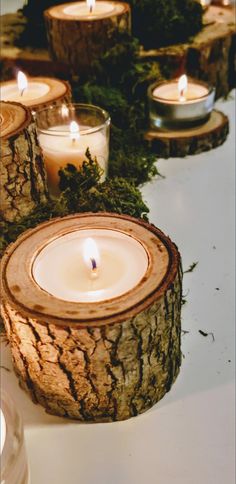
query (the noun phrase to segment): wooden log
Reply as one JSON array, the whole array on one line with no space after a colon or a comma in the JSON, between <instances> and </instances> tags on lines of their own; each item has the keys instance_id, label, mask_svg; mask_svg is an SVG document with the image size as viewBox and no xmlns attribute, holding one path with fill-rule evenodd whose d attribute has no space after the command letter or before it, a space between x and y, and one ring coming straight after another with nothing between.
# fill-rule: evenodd
<instances>
[{"instance_id":1,"label":"wooden log","mask_svg":"<svg viewBox=\"0 0 236 484\"><path fill-rule=\"evenodd\" d=\"M170 78L177 77L185 72L192 77L205 81L212 86L216 88L216 97L226 96L229 92L236 84L236 44L235 21L235 10L210 6L204 16L204 29L188 43L161 48L148 51L142 51L140 55L143 60L154 60L158 61L166 74Z\"/></svg>"},{"instance_id":2,"label":"wooden log","mask_svg":"<svg viewBox=\"0 0 236 484\"><path fill-rule=\"evenodd\" d=\"M39 77L27 77L29 85L34 89L34 85L36 86L40 84L44 88L45 94L41 95L35 94L35 98L29 98L23 94L22 96L19 95L16 88L16 94L11 94L10 88L15 88L17 84L15 79L9 81L1 82L0 87L1 101L14 101L19 102L24 105L30 108L34 111L41 110L50 106L54 106L56 107L65 104L70 103L72 98L71 89L69 83L65 81L53 78L43 77L37 76ZM16 99L12 99L15 95Z\"/></svg>"},{"instance_id":3,"label":"wooden log","mask_svg":"<svg viewBox=\"0 0 236 484\"><path fill-rule=\"evenodd\" d=\"M91 71L92 63L108 50L112 39L118 32L125 31L130 31L130 8L128 4L114 1L112 11L89 20L88 16L84 17L74 14L69 15L65 13L65 8L67 9L81 4L81 2L60 5L52 7L44 12L50 52L53 60L66 64L73 75L80 76Z\"/></svg>"},{"instance_id":4,"label":"wooden log","mask_svg":"<svg viewBox=\"0 0 236 484\"><path fill-rule=\"evenodd\" d=\"M1 134L1 153L0 176L0 214L3 219L11 222L20 218L26 215L40 203L46 201L48 193L45 170L41 150L37 141L36 130L31 114L28 108L18 103L13 103L1 102L0 106L1 110L0 118Z\"/></svg>"},{"instance_id":5,"label":"wooden log","mask_svg":"<svg viewBox=\"0 0 236 484\"><path fill-rule=\"evenodd\" d=\"M213 110L213 111L208 121L204 124L194 128L177 130L150 130L145 135L145 139L151 143L153 151L161 158L180 157L196 154L213 149L223 144L226 139L229 132L229 118L219 111Z\"/></svg>"},{"instance_id":6,"label":"wooden log","mask_svg":"<svg viewBox=\"0 0 236 484\"><path fill-rule=\"evenodd\" d=\"M34 402L40 403L50 413L79 420L93 422L124 420L147 410L169 391L179 372L181 361L181 322L182 272L180 255L175 245L159 229L142 221L127 216L103 213L70 216L52 220L24 233L15 243L8 247L3 258L1 279L2 291L2 315L11 347L14 367L22 387L29 392ZM150 257L146 274L134 288L119 297L97 303L83 303L60 300L40 289L31 276L31 265L36 253L52 239L68 232L89 227L115 230L129 235L142 243Z\"/></svg>"}]
</instances>

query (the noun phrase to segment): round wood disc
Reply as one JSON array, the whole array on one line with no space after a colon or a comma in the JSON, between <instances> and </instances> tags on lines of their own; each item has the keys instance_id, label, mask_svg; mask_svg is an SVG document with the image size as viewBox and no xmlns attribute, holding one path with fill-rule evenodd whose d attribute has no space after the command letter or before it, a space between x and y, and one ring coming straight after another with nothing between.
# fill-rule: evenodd
<instances>
[{"instance_id":1,"label":"round wood disc","mask_svg":"<svg viewBox=\"0 0 236 484\"><path fill-rule=\"evenodd\" d=\"M8 102L0 101L0 136L2 139L6 139L18 133L22 130L29 125L32 119L31 114L27 107L24 106L19 103L12 102Z\"/></svg>"},{"instance_id":2,"label":"round wood disc","mask_svg":"<svg viewBox=\"0 0 236 484\"><path fill-rule=\"evenodd\" d=\"M105 213L85 213L48 221L25 233L13 244L7 250L3 259L2 266L3 296L26 317L35 318L42 323L46 320L55 324L85 327L90 323L99 325L111 322L119 322L136 315L162 296L176 277L177 272L180 262L180 256L176 247L167 236L154 226L128 216ZM56 298L40 288L32 278L32 265L35 258L42 248L57 237L81 228L102 228L120 231L133 237L143 245L148 255L149 261L147 272L138 285L128 292L118 297L97 303L82 303L66 301Z\"/></svg>"},{"instance_id":3,"label":"round wood disc","mask_svg":"<svg viewBox=\"0 0 236 484\"><path fill-rule=\"evenodd\" d=\"M206 151L221 145L225 140L229 131L229 122L228 117L221 112L214 109L209 119L206 123L193 128L178 130L150 130L145 135L145 139L151 142L153 148L157 155L164 158L175 157L181 157L189 155L196 154Z\"/></svg>"},{"instance_id":4,"label":"round wood disc","mask_svg":"<svg viewBox=\"0 0 236 484\"><path fill-rule=\"evenodd\" d=\"M62 98L70 91L69 85L66 81L60 80L54 78L42 77L26 77L30 83L42 83L46 84L49 88L48 92L42 96L39 97L36 102L32 99L28 100L24 100L24 97L22 97L22 103L27 106L33 109L41 106L41 105L45 106ZM0 83L0 88L10 85L15 81L10 80Z\"/></svg>"}]
</instances>

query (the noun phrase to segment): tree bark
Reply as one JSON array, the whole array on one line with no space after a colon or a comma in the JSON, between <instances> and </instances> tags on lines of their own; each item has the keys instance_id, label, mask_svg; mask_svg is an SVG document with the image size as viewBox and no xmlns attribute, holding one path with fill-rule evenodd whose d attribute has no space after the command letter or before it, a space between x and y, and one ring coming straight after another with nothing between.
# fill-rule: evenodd
<instances>
[{"instance_id":1,"label":"tree bark","mask_svg":"<svg viewBox=\"0 0 236 484\"><path fill-rule=\"evenodd\" d=\"M44 12L50 52L53 60L67 65L71 73L76 76L86 75L91 71L93 62L98 60L102 54L108 50L113 37L119 32L124 31L130 31L131 26L130 15L130 8L128 4L122 3L123 7L120 13L117 13L90 21L66 16L63 12L64 5L55 6Z\"/></svg>"},{"instance_id":2,"label":"tree bark","mask_svg":"<svg viewBox=\"0 0 236 484\"><path fill-rule=\"evenodd\" d=\"M11 222L29 214L38 204L47 200L48 193L45 170L40 147L37 140L36 129L30 111L25 107L18 103L13 103L1 102L1 154L0 177L0 215L5 220Z\"/></svg>"},{"instance_id":3,"label":"tree bark","mask_svg":"<svg viewBox=\"0 0 236 484\"><path fill-rule=\"evenodd\" d=\"M120 307L106 318L106 313L110 311L109 301L101 302L96 310L104 313L103 319L79 319L61 321L40 315L40 306L30 311L19 303L22 296L25 305L24 291L25 283L17 289L16 284L8 291L6 284L11 287L9 262L13 254L19 258L18 250L14 244L3 259L2 282L3 291L2 314L11 348L14 367L23 388L29 392L33 401L42 404L48 412L57 415L90 422L104 422L128 419L147 410L165 395L170 389L178 374L181 363L181 322L182 272L180 256L175 246L164 234L154 227L129 217L111 215L121 230L124 219L129 222L132 235L136 224L138 229L151 232L148 236L151 244L155 251L152 255L153 265L137 297L137 303L132 307L133 294L121 296L115 305ZM161 283L156 286L154 292L141 301L143 290L156 277L157 262L163 267ZM103 223L108 214L95 214ZM24 244L32 231L28 231L28 237L25 233L21 241ZM130 305L129 309L121 312L128 299ZM85 308L90 317L90 304ZM47 227L53 231L52 221ZM13 291L18 301L12 297Z\"/></svg>"},{"instance_id":4,"label":"tree bark","mask_svg":"<svg viewBox=\"0 0 236 484\"><path fill-rule=\"evenodd\" d=\"M168 78L178 77L184 72L194 78L207 82L212 86L216 88L216 97L226 96L231 89L235 87L236 71L236 45L235 22L235 10L212 6L205 12L204 21L205 26L201 32L188 43L150 50L141 52L141 57L144 61L149 60L157 60Z\"/></svg>"},{"instance_id":5,"label":"tree bark","mask_svg":"<svg viewBox=\"0 0 236 484\"><path fill-rule=\"evenodd\" d=\"M185 129L177 131L172 130L168 131L160 130L150 130L145 135L145 139L151 143L153 151L161 158L179 157L183 157L196 154L213 149L223 144L226 139L229 132L229 119L222 113L213 109L210 119L204 124L198 127L189 129Z\"/></svg>"}]
</instances>

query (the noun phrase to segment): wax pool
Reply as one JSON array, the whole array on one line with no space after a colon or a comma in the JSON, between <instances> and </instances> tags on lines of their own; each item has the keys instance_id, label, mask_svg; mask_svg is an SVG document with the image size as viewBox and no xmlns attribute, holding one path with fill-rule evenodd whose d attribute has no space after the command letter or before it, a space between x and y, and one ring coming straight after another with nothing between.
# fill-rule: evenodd
<instances>
[{"instance_id":1,"label":"wax pool","mask_svg":"<svg viewBox=\"0 0 236 484\"><path fill-rule=\"evenodd\" d=\"M180 102L180 95L178 87L178 81L174 82L171 82L160 85L155 88L152 93L153 97L164 101L171 102ZM192 101L196 100L196 101L205 96L208 95L209 91L206 87L200 84L195 83L191 82L188 82L188 86L185 92L185 102Z\"/></svg>"},{"instance_id":2,"label":"wax pool","mask_svg":"<svg viewBox=\"0 0 236 484\"><path fill-rule=\"evenodd\" d=\"M34 81L29 81L28 86L22 93L19 89L16 81L12 81L12 83L0 87L1 99L3 101L10 101L19 102L26 105L30 105L31 101L35 101L44 96L49 92L50 88L46 83Z\"/></svg>"},{"instance_id":3,"label":"wax pool","mask_svg":"<svg viewBox=\"0 0 236 484\"><path fill-rule=\"evenodd\" d=\"M115 230L101 229L85 229L72 232L58 238L44 247L38 255L33 263L32 272L35 282L43 289L57 298L68 301L81 302L95 302L110 299L121 295L127 292L137 285L144 276L148 267L148 256L146 251L139 241L124 233ZM97 247L99 254L99 263L98 274L95 280L91 275L91 269L89 269L84 257L84 244L88 238L92 238Z\"/></svg>"},{"instance_id":4,"label":"wax pool","mask_svg":"<svg viewBox=\"0 0 236 484\"><path fill-rule=\"evenodd\" d=\"M68 6L63 9L63 12L66 16L79 19L95 20L101 18L103 18L107 16L116 15L122 12L123 8L122 3L118 3L106 1L97 1L91 10L90 9L86 2L79 2Z\"/></svg>"}]
</instances>

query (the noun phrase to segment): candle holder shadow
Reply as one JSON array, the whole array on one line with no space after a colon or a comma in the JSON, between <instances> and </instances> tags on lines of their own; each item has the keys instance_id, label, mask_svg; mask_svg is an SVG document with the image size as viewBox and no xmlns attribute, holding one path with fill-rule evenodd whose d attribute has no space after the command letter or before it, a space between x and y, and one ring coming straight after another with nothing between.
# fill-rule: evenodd
<instances>
[{"instance_id":1,"label":"candle holder shadow","mask_svg":"<svg viewBox=\"0 0 236 484\"><path fill-rule=\"evenodd\" d=\"M150 142L153 150L159 157L166 159L172 157L177 158L197 154L208 151L221 145L225 142L229 132L229 120L227 116L221 112L216 110L213 110L208 120L204 123L198 126L187 128L177 129L176 127L171 130L155 129L150 128L150 130L145 133L145 139Z\"/></svg>"},{"instance_id":2,"label":"candle holder shadow","mask_svg":"<svg viewBox=\"0 0 236 484\"><path fill-rule=\"evenodd\" d=\"M2 305L1 310L10 344L15 371L23 388L29 392L33 401L44 406L48 413L89 422L104 422L124 420L144 412L151 407L169 391L179 372L181 361L181 316L182 278L181 257L175 245L156 227L128 216L105 213L85 213L52 220L24 233L5 253L2 263ZM68 233L85 228L105 229L121 232L140 242L145 249L148 257L148 269L137 285L127 292L110 300L103 300L98 303L79 303L58 299L40 288L32 278L32 264L39 251L52 240Z\"/></svg>"}]
</instances>

